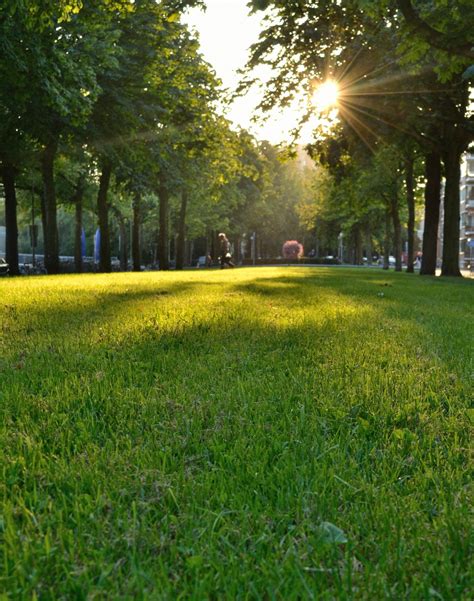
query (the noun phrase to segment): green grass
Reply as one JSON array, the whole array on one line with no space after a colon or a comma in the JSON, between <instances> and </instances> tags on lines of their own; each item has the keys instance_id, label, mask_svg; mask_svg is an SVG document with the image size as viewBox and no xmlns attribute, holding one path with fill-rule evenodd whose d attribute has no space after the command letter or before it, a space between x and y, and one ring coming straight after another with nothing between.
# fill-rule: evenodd
<instances>
[{"instance_id":1,"label":"green grass","mask_svg":"<svg viewBox=\"0 0 474 601\"><path fill-rule=\"evenodd\" d=\"M471 599L473 588L470 438L473 414L474 282L448 281L372 270L264 268L184 273L155 273L27 278L0 281L0 346L1 534L0 598L12 599ZM347 543L332 542L325 525L328 521L344 532Z\"/></svg>"}]
</instances>

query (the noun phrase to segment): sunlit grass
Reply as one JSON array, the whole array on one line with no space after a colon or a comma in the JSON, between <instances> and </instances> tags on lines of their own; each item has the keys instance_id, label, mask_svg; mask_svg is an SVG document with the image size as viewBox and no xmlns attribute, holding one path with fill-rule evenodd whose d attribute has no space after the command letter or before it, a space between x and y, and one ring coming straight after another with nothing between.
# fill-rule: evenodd
<instances>
[{"instance_id":1,"label":"sunlit grass","mask_svg":"<svg viewBox=\"0 0 474 601\"><path fill-rule=\"evenodd\" d=\"M2 497L0 590L7 599L227 598L316 599L469 599L472 586L469 450L472 422L474 289L471 281L450 282L371 270L274 268L178 273L154 273L10 279L0 281L0 424L3 470L0 487ZM327 521L343 531L348 543L331 543L325 530Z\"/></svg>"}]
</instances>

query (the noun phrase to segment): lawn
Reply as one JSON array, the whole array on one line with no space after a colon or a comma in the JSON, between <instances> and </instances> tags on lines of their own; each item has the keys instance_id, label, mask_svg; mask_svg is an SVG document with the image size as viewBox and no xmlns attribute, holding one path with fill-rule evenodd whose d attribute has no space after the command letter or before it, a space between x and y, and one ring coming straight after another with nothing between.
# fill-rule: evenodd
<instances>
[{"instance_id":1,"label":"lawn","mask_svg":"<svg viewBox=\"0 0 474 601\"><path fill-rule=\"evenodd\" d=\"M376 270L328 268L260 268L234 270L20 278L0 280L0 362L1 518L0 599L471 599L473 590L471 432L473 419L474 281L445 280Z\"/></svg>"}]
</instances>

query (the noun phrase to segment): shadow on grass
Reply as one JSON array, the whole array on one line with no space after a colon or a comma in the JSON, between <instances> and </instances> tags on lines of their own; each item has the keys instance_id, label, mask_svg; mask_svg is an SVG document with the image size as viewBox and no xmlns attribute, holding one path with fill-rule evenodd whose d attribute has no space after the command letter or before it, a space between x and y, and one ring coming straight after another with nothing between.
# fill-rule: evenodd
<instances>
[{"instance_id":1,"label":"shadow on grass","mask_svg":"<svg viewBox=\"0 0 474 601\"><path fill-rule=\"evenodd\" d=\"M132 290L91 292L56 299L52 308L32 307L28 314L9 318L13 346L31 335L30 355L1 381L7 458L5 474L15 511L7 514L11 584L22 574L35 573L43 588L66 598L72 589L139 598L144 589L158 596L160 583L185 597L240 597L232 586L240 582L240 593L252 581L260 598L280 587L282 598L305 598L305 586L322 595L344 598L341 581L350 575L370 598L383 598L388 586L402 595L422 598L429 586L454 599L466 585L467 538L460 537L468 504L460 494L467 483L468 430L461 427L466 398L441 361L459 361L459 346L464 340L470 289L456 285L455 290L433 281L420 284L395 275L321 271L309 273L294 270L287 276L253 278L249 281L161 282ZM353 548L365 565L352 575L338 546L326 549L318 538L317 527L322 520L335 523L347 533L351 543L346 554L353 566ZM434 364L432 340L444 339L448 330L452 338L438 350L440 362ZM451 397L457 409L451 415L442 408L443 397ZM443 555L444 571L436 568L435 552ZM449 323L461 307L462 322ZM310 571L325 566L321 577ZM37 585L25 579L24 590ZM207 577L208 591L198 588Z\"/></svg>"},{"instance_id":2,"label":"shadow on grass","mask_svg":"<svg viewBox=\"0 0 474 601\"><path fill-rule=\"evenodd\" d=\"M467 374L472 373L474 356L469 340L474 334L472 311L474 304L474 282L468 279L443 280L439 278L386 272L366 272L362 273L358 270L344 270L340 277L328 269L296 276L269 278L258 278L251 282L243 284L238 287L242 292L269 299L279 299L290 304L307 303L314 306L323 291L336 298L346 298L360 308L370 308L373 313L372 319L376 319L383 323L387 320L403 322L419 333L421 345L429 347L428 351L436 351L440 358L454 367L462 368ZM458 354L456 350L463 346L466 350L465 360L461 366L457 360ZM327 296L320 299L327 302Z\"/></svg>"},{"instance_id":3,"label":"shadow on grass","mask_svg":"<svg viewBox=\"0 0 474 601\"><path fill-rule=\"evenodd\" d=\"M322 314L328 305L334 307L339 330L346 330L348 340L353 341L353 322L365 319L387 325L396 321L411 326L420 338L420 346L426 348L428 354L435 349L441 359L449 362L456 354L455 350L472 328L471 312L474 301L474 287L470 281L447 282L438 278L423 278L390 272L362 272L358 270L335 270L321 268L314 270L291 269L288 276L255 277L248 281L224 282L206 279L189 282L162 281L144 286L114 285L111 291L104 287L99 290L70 291L66 299L60 297L47 304L30 307L27 314L20 315L14 307L5 306L4 312L3 331L5 339L10 335L15 342L34 336L40 346L42 337L49 340L58 335L62 346L66 346L87 329L90 334L90 345L97 345L103 337L102 326L110 330L142 315L146 323L138 330L141 337L157 335L164 350L186 338L186 330L192 325L200 332L201 347L205 345L205 332L211 332L214 340L219 340L221 324L230 306L232 323L238 325L235 335L246 336L252 341L259 327L267 328L275 338L279 328L279 314L269 321L266 316L261 325L258 316L254 316L249 327L245 326L247 305L244 300L246 295L260 300L260 304L271 303L286 309L313 312L320 305ZM158 320L162 311L170 311L169 301L185 304L188 297L197 302L210 288L217 292L212 301L192 321L182 320L168 332L164 320ZM235 308L232 303L240 294L242 302ZM330 320L319 326L322 336ZM466 365L473 359L467 348ZM352 311L344 311L348 299L351 304ZM397 344L387 329L388 339ZM180 310L173 305L174 316ZM23 351L16 348L16 358ZM132 344L132 336L124 344ZM286 337L290 328L284 327Z\"/></svg>"}]
</instances>

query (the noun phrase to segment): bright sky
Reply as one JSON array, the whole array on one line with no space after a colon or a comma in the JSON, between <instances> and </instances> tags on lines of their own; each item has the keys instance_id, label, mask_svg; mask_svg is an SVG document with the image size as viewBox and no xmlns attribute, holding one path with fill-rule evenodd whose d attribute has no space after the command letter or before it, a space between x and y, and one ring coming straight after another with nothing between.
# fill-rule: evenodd
<instances>
[{"instance_id":1,"label":"bright sky","mask_svg":"<svg viewBox=\"0 0 474 601\"><path fill-rule=\"evenodd\" d=\"M248 56L248 50L252 43L256 42L261 28L259 15L248 16L247 0L206 0L207 8L205 12L195 9L191 10L185 19L188 24L196 28L200 36L201 50L204 57L214 68L218 76L223 82L224 86L234 90L239 82L238 69L244 67ZM275 111L269 120L258 124L251 123L251 119L256 113L256 107L259 101L259 91L253 90L235 101L228 115L229 119L254 133L258 139L266 139L275 144L284 141L289 141L291 137L290 132L297 124L297 114L290 109L282 113ZM309 141L309 133L302 134L301 142Z\"/></svg>"}]
</instances>

